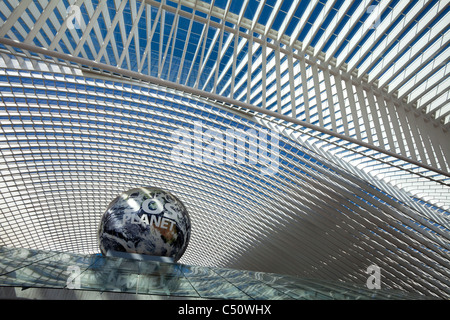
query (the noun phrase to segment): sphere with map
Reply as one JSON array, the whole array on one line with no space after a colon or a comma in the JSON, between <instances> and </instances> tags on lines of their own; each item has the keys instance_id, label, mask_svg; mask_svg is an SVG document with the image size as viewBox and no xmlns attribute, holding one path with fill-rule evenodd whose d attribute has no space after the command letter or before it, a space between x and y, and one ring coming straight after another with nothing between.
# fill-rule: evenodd
<instances>
[{"instance_id":1,"label":"sphere with map","mask_svg":"<svg viewBox=\"0 0 450 320\"><path fill-rule=\"evenodd\" d=\"M107 255L108 250L148 255L170 257L174 262L178 261L185 251L189 242L191 229L191 223L189 215L183 203L176 197L170 193L159 188L151 187L139 187L124 192L113 200L108 207L101 220L98 233L99 247L102 254Z\"/></svg>"}]
</instances>

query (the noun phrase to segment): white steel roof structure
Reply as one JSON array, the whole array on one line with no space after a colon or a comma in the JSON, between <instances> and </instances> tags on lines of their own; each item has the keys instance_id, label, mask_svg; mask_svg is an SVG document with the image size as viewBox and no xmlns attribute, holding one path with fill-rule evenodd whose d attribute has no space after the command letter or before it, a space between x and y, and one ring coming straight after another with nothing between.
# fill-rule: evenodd
<instances>
[{"instance_id":1,"label":"white steel roof structure","mask_svg":"<svg viewBox=\"0 0 450 320\"><path fill-rule=\"evenodd\" d=\"M188 264L239 268L262 271L295 274L303 277L366 283L366 268L374 263L382 269L383 286L448 299L450 295L450 211L450 154L449 1L421 1L215 0L146 1L131 0L0 0L0 191L0 245L82 253L98 253L97 232L99 221L109 202L121 192L136 186L155 185L172 192L186 204L193 221L191 242L181 262Z\"/></svg>"}]
</instances>

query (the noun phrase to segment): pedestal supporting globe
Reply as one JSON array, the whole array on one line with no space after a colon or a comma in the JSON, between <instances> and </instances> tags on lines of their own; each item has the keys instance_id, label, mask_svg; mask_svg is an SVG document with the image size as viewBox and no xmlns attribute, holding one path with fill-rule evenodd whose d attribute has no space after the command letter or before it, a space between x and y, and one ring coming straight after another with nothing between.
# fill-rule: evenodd
<instances>
[{"instance_id":1,"label":"pedestal supporting globe","mask_svg":"<svg viewBox=\"0 0 450 320\"><path fill-rule=\"evenodd\" d=\"M108 207L101 220L98 233L99 247L101 252L104 256L109 250L123 252L143 254L147 255L171 257L176 263L186 250L190 238L191 226L190 217L183 203L176 197L170 193L159 188L151 187L141 187L126 191L113 200Z\"/></svg>"}]
</instances>

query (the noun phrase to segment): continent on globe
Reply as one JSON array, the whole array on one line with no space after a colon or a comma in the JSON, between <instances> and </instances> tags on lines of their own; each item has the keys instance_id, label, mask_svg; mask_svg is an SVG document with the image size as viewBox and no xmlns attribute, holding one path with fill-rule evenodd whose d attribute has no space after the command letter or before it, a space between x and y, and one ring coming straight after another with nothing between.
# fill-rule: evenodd
<instances>
[{"instance_id":1,"label":"continent on globe","mask_svg":"<svg viewBox=\"0 0 450 320\"><path fill-rule=\"evenodd\" d=\"M101 220L98 233L99 247L102 254L106 255L109 250L147 255L171 257L176 263L186 250L190 238L191 226L190 217L183 203L176 197L170 193L159 188L151 187L142 187L129 190L116 197L109 205Z\"/></svg>"}]
</instances>

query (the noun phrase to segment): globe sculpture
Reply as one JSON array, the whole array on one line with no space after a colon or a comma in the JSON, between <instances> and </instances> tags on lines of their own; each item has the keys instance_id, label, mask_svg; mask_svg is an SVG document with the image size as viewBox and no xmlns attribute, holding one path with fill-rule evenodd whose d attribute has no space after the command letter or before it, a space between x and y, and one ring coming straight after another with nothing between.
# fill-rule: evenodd
<instances>
[{"instance_id":1,"label":"globe sculpture","mask_svg":"<svg viewBox=\"0 0 450 320\"><path fill-rule=\"evenodd\" d=\"M108 250L155 256L171 257L176 263L186 250L190 238L191 226L189 214L181 201L169 192L153 187L141 187L126 191L113 200L108 207L101 220L98 234L99 246L102 254L107 255Z\"/></svg>"}]
</instances>

